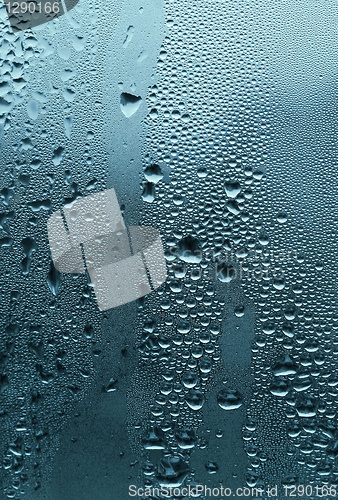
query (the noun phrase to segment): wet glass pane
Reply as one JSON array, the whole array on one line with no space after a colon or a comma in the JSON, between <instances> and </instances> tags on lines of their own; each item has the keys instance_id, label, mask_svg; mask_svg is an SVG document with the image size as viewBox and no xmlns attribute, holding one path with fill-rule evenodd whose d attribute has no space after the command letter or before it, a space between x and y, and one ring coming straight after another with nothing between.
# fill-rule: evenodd
<instances>
[{"instance_id":1,"label":"wet glass pane","mask_svg":"<svg viewBox=\"0 0 338 500\"><path fill-rule=\"evenodd\" d=\"M337 256L337 122L338 4L333 0L221 0L187 1L167 0L16 2L5 0L0 7L0 424L0 499L55 500L102 500L154 498L335 498L338 491L337 371L338 329L336 268Z\"/></svg>"}]
</instances>

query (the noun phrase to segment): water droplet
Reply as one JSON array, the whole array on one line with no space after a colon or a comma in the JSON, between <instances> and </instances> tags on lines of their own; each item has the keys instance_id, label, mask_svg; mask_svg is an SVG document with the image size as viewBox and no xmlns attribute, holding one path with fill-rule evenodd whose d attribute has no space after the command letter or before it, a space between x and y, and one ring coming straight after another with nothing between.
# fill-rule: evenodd
<instances>
[{"instance_id":1,"label":"water droplet","mask_svg":"<svg viewBox=\"0 0 338 500\"><path fill-rule=\"evenodd\" d=\"M194 410L200 410L202 407L205 401L203 393L199 390L194 389L190 390L190 391L186 397L186 401L189 407Z\"/></svg>"},{"instance_id":2,"label":"water droplet","mask_svg":"<svg viewBox=\"0 0 338 500\"><path fill-rule=\"evenodd\" d=\"M288 217L286 213L282 212L280 213L279 213L277 217L277 221L282 224L285 224L283 223L287 222Z\"/></svg>"},{"instance_id":3,"label":"water droplet","mask_svg":"<svg viewBox=\"0 0 338 500\"><path fill-rule=\"evenodd\" d=\"M220 407L225 410L231 410L238 409L243 404L243 400L241 395L237 390L227 389L223 389L218 393L217 397L217 401Z\"/></svg>"},{"instance_id":4,"label":"water droplet","mask_svg":"<svg viewBox=\"0 0 338 500\"><path fill-rule=\"evenodd\" d=\"M128 93L122 93L120 99L120 104L121 110L123 113L125 117L129 118L134 114L136 113L140 106L142 102L142 98L140 96L136 96Z\"/></svg>"},{"instance_id":5,"label":"water droplet","mask_svg":"<svg viewBox=\"0 0 338 500\"><path fill-rule=\"evenodd\" d=\"M221 263L223 264L219 264L216 266L216 270L217 278L223 283L230 283L234 278L235 280L236 273L235 269L231 266Z\"/></svg>"},{"instance_id":6,"label":"water droplet","mask_svg":"<svg viewBox=\"0 0 338 500\"><path fill-rule=\"evenodd\" d=\"M177 248L178 248L177 253L180 259L185 262L190 263L200 263L202 259L202 252L200 246L199 240L191 235L189 235L179 241Z\"/></svg>"}]
</instances>

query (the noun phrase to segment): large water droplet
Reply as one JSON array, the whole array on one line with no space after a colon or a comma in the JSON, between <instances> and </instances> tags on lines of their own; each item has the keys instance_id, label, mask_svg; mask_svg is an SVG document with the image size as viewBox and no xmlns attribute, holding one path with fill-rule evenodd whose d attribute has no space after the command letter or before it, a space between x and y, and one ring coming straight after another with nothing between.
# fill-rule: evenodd
<instances>
[{"instance_id":1,"label":"large water droplet","mask_svg":"<svg viewBox=\"0 0 338 500\"><path fill-rule=\"evenodd\" d=\"M237 409L243 404L243 400L241 395L237 390L229 389L223 389L218 393L217 400L217 401L219 405L222 409L228 410L232 410Z\"/></svg>"},{"instance_id":2,"label":"large water droplet","mask_svg":"<svg viewBox=\"0 0 338 500\"><path fill-rule=\"evenodd\" d=\"M163 177L163 175L159 165L155 164L148 166L145 170L144 174L147 181L151 182L155 184L159 182Z\"/></svg>"},{"instance_id":3,"label":"large water droplet","mask_svg":"<svg viewBox=\"0 0 338 500\"><path fill-rule=\"evenodd\" d=\"M139 108L142 102L142 98L140 96L136 96L128 93L122 93L120 99L120 104L121 110L126 117L128 118L135 114L136 112Z\"/></svg>"},{"instance_id":4,"label":"large water droplet","mask_svg":"<svg viewBox=\"0 0 338 500\"><path fill-rule=\"evenodd\" d=\"M236 182L227 182L225 183L225 187L226 193L229 198L236 198L236 196L240 193L241 189L239 182L235 181Z\"/></svg>"},{"instance_id":5,"label":"large water droplet","mask_svg":"<svg viewBox=\"0 0 338 500\"><path fill-rule=\"evenodd\" d=\"M200 247L199 240L190 235L180 240L178 244L178 254L179 258L185 262L192 263L200 263L202 259L202 252Z\"/></svg>"},{"instance_id":6,"label":"large water droplet","mask_svg":"<svg viewBox=\"0 0 338 500\"><path fill-rule=\"evenodd\" d=\"M216 270L217 278L223 283L228 283L232 281L235 277L236 273L235 269L231 266L230 266L223 263L217 265Z\"/></svg>"},{"instance_id":7,"label":"large water droplet","mask_svg":"<svg viewBox=\"0 0 338 500\"><path fill-rule=\"evenodd\" d=\"M189 407L194 410L200 410L202 407L204 403L204 396L201 391L192 389L189 393L186 398L186 401Z\"/></svg>"}]
</instances>

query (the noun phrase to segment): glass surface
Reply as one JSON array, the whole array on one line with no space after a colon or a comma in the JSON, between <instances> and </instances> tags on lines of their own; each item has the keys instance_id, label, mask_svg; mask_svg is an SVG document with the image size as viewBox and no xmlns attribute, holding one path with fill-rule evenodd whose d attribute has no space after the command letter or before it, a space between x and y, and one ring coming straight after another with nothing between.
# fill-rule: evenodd
<instances>
[{"instance_id":1,"label":"glass surface","mask_svg":"<svg viewBox=\"0 0 338 500\"><path fill-rule=\"evenodd\" d=\"M337 120L338 6L335 0L184 0L74 1L31 21L28 3L6 2L0 6L0 317L1 331L0 354L0 499L55 500L101 500L158 498L335 498L338 491L337 370L338 339L337 290ZM13 22L13 8L24 16Z\"/></svg>"}]
</instances>

